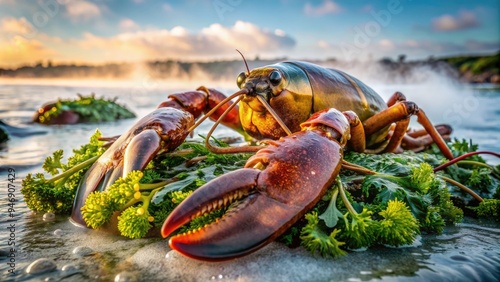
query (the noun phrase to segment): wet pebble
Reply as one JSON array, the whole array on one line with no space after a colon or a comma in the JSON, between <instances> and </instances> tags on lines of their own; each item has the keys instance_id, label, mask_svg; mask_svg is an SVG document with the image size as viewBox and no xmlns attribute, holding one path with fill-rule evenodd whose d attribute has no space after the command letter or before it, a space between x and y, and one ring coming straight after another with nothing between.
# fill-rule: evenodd
<instances>
[{"instance_id":1,"label":"wet pebble","mask_svg":"<svg viewBox=\"0 0 500 282\"><path fill-rule=\"evenodd\" d=\"M61 269L62 272L70 273L78 271L80 271L80 269L78 265L74 264L68 264L64 265Z\"/></svg>"},{"instance_id":2,"label":"wet pebble","mask_svg":"<svg viewBox=\"0 0 500 282\"><path fill-rule=\"evenodd\" d=\"M29 265L26 270L26 273L31 274L39 274L56 270L57 267L54 261L46 258L41 258L36 260Z\"/></svg>"},{"instance_id":3,"label":"wet pebble","mask_svg":"<svg viewBox=\"0 0 500 282\"><path fill-rule=\"evenodd\" d=\"M43 217L43 221L53 221L55 218L55 214L51 212L48 212L44 214Z\"/></svg>"},{"instance_id":4,"label":"wet pebble","mask_svg":"<svg viewBox=\"0 0 500 282\"><path fill-rule=\"evenodd\" d=\"M94 253L93 249L89 248L91 247L81 246L77 246L79 247L74 248L72 252L73 252L73 254L79 257L83 257L91 255Z\"/></svg>"},{"instance_id":5,"label":"wet pebble","mask_svg":"<svg viewBox=\"0 0 500 282\"><path fill-rule=\"evenodd\" d=\"M78 265L70 263L65 265L61 268L61 277L68 277L78 273L81 273L82 271Z\"/></svg>"},{"instance_id":6,"label":"wet pebble","mask_svg":"<svg viewBox=\"0 0 500 282\"><path fill-rule=\"evenodd\" d=\"M59 236L63 235L64 232L60 229L55 229L57 230L54 230L53 234L57 236Z\"/></svg>"},{"instance_id":7,"label":"wet pebble","mask_svg":"<svg viewBox=\"0 0 500 282\"><path fill-rule=\"evenodd\" d=\"M135 276L132 274L128 272L122 272L118 274L117 274L114 279L115 282L124 282L135 281L137 280Z\"/></svg>"}]
</instances>

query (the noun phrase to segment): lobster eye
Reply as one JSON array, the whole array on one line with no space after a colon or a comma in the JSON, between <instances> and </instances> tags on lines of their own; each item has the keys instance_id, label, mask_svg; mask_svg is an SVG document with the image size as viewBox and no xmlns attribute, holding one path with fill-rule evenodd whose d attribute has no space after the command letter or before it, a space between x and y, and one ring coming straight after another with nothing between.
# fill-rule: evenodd
<instances>
[{"instance_id":1,"label":"lobster eye","mask_svg":"<svg viewBox=\"0 0 500 282\"><path fill-rule=\"evenodd\" d=\"M281 82L282 78L281 73L279 71L275 70L271 72L269 76L269 80L273 86L276 86Z\"/></svg>"},{"instance_id":2,"label":"lobster eye","mask_svg":"<svg viewBox=\"0 0 500 282\"><path fill-rule=\"evenodd\" d=\"M237 80L237 86L241 89L243 86L246 79L246 77L247 77L245 72L242 72L238 75Z\"/></svg>"}]
</instances>

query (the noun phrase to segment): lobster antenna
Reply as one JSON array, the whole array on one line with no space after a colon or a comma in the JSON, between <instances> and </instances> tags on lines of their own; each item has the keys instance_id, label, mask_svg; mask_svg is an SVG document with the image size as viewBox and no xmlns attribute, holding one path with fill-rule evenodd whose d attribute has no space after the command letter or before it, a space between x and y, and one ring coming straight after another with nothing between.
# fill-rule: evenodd
<instances>
[{"instance_id":1,"label":"lobster antenna","mask_svg":"<svg viewBox=\"0 0 500 282\"><path fill-rule=\"evenodd\" d=\"M247 72L247 75L251 74L250 73L250 71L246 60L243 54L237 49L236 50L241 56L245 64Z\"/></svg>"}]
</instances>

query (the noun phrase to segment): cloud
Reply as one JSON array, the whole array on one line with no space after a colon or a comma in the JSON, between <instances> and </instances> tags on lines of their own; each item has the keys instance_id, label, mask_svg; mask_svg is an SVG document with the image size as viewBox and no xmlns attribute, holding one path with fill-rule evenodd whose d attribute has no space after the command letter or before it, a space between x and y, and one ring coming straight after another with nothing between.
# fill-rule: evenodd
<instances>
[{"instance_id":1,"label":"cloud","mask_svg":"<svg viewBox=\"0 0 500 282\"><path fill-rule=\"evenodd\" d=\"M120 30L125 31L135 31L140 29L139 25L132 20L127 18L125 19L124 19L119 22L119 26Z\"/></svg>"},{"instance_id":2,"label":"cloud","mask_svg":"<svg viewBox=\"0 0 500 282\"><path fill-rule=\"evenodd\" d=\"M465 11L461 11L457 16L448 15L448 14L440 16L432 21L431 28L436 31L445 31L443 32L451 31L464 30L474 28L480 25L474 13Z\"/></svg>"},{"instance_id":3,"label":"cloud","mask_svg":"<svg viewBox=\"0 0 500 282\"><path fill-rule=\"evenodd\" d=\"M415 40L393 41L387 39L383 39L360 51L362 53L367 53L369 52L378 56L386 56L393 57L399 54L406 54L412 57L423 58L427 57L431 54L436 57L463 54L469 54L490 53L494 52L500 48L500 42L496 41L478 41L470 39L462 42L439 41L423 40Z\"/></svg>"},{"instance_id":4,"label":"cloud","mask_svg":"<svg viewBox=\"0 0 500 282\"><path fill-rule=\"evenodd\" d=\"M320 6L314 7L309 3L309 2L305 4L304 9L304 13L309 16L322 16L328 14L338 13L342 11L344 11L343 10L340 5L339 5L333 1L329 0L325 0Z\"/></svg>"},{"instance_id":5,"label":"cloud","mask_svg":"<svg viewBox=\"0 0 500 282\"><path fill-rule=\"evenodd\" d=\"M321 49L329 49L331 46L327 41L323 40L319 40L318 42L317 40L316 46L320 48Z\"/></svg>"},{"instance_id":6,"label":"cloud","mask_svg":"<svg viewBox=\"0 0 500 282\"><path fill-rule=\"evenodd\" d=\"M27 35L32 33L36 31L36 30L32 25L27 19L23 17L18 19L10 17L3 19L0 24L0 30L5 33L9 34L22 35Z\"/></svg>"},{"instance_id":7,"label":"cloud","mask_svg":"<svg viewBox=\"0 0 500 282\"><path fill-rule=\"evenodd\" d=\"M296 45L296 41L284 31L279 29L273 30L262 28L252 23L240 21L231 26L225 26L216 23L197 31L191 31L181 26L165 29L129 30L138 27L136 23L130 19L125 18L117 24L121 29L129 29L112 36L101 36L88 32L76 38L67 39L49 35L38 31L37 41L24 38L21 34L0 37L0 66L16 66L28 64L41 60L50 60L57 63L69 62L78 63L132 62L148 60L158 60L173 59L206 61L216 59L232 59L239 56L234 49L238 49L247 56L275 57L284 55ZM20 19L9 19L3 21L2 28L15 32L27 32L23 25L27 21Z\"/></svg>"},{"instance_id":8,"label":"cloud","mask_svg":"<svg viewBox=\"0 0 500 282\"><path fill-rule=\"evenodd\" d=\"M330 56L336 57L340 60L352 61L353 60L363 60L369 58L394 57L400 54L406 54L411 59L424 59L430 56L439 57L467 54L490 54L496 52L500 49L500 41L493 39L485 41L480 41L473 39L467 39L458 42L452 41L438 41L426 39L417 40L413 39L405 40L397 40L385 38L378 40L373 40L366 46L362 48L348 42L343 42L335 44L327 44L320 41L315 44L312 48L316 48L316 53L328 54Z\"/></svg>"},{"instance_id":9,"label":"cloud","mask_svg":"<svg viewBox=\"0 0 500 282\"><path fill-rule=\"evenodd\" d=\"M67 13L68 16L77 21L82 20L88 20L100 16L102 12L100 8L95 4L88 1L82 0L74 1L70 1L65 4Z\"/></svg>"},{"instance_id":10,"label":"cloud","mask_svg":"<svg viewBox=\"0 0 500 282\"><path fill-rule=\"evenodd\" d=\"M471 51L474 52L484 50L499 50L500 48L500 42L496 41L489 41L489 42L473 40L467 40L464 45L466 49Z\"/></svg>"},{"instance_id":11,"label":"cloud","mask_svg":"<svg viewBox=\"0 0 500 282\"><path fill-rule=\"evenodd\" d=\"M90 54L88 60L129 61L181 58L185 60L207 60L215 58L232 58L238 56L234 49L238 49L248 56L263 55L271 55L276 56L276 52L283 56L283 52L294 47L296 43L294 39L281 30L270 31L259 27L249 22L238 21L232 26L228 27L218 24L213 24L197 32L191 32L183 27L179 26L169 29L144 30L132 32L123 32L111 37L102 37L89 33L85 33L83 38L72 41L73 49L78 48L82 53Z\"/></svg>"},{"instance_id":12,"label":"cloud","mask_svg":"<svg viewBox=\"0 0 500 282\"><path fill-rule=\"evenodd\" d=\"M425 57L431 54L435 57L462 54L470 54L489 53L497 51L500 47L500 42L496 41L480 41L469 39L460 43L443 41L444 42L439 42L427 40L408 40L397 42L393 42L394 46L394 50L388 50L380 49L379 51L388 56L392 56L398 54L407 54L420 57L425 56Z\"/></svg>"},{"instance_id":13,"label":"cloud","mask_svg":"<svg viewBox=\"0 0 500 282\"><path fill-rule=\"evenodd\" d=\"M382 50L391 51L392 51L396 48L395 43L388 39L380 39L382 40L378 41L378 45Z\"/></svg>"},{"instance_id":14,"label":"cloud","mask_svg":"<svg viewBox=\"0 0 500 282\"><path fill-rule=\"evenodd\" d=\"M173 11L173 10L172 6L169 4L166 3L162 5L162 7L163 11L168 12L166 13L171 12Z\"/></svg>"},{"instance_id":15,"label":"cloud","mask_svg":"<svg viewBox=\"0 0 500 282\"><path fill-rule=\"evenodd\" d=\"M55 55L55 52L49 48L46 47L41 41L35 40L30 40L23 37L19 35L16 35L7 42L0 42L0 62L2 62L2 65L12 66L16 66L22 64L31 64L37 61L44 61L50 58Z\"/></svg>"}]
</instances>

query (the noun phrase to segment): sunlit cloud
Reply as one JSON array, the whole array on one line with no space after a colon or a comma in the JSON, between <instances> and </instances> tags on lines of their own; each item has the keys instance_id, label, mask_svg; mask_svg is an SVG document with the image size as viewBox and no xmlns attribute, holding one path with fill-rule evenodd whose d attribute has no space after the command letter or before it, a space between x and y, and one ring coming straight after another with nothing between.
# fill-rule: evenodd
<instances>
[{"instance_id":1,"label":"sunlit cloud","mask_svg":"<svg viewBox=\"0 0 500 282\"><path fill-rule=\"evenodd\" d=\"M8 17L3 19L0 24L0 29L3 33L12 34L23 35L30 34L34 32L34 29L31 23L23 17L18 19L12 17Z\"/></svg>"},{"instance_id":2,"label":"sunlit cloud","mask_svg":"<svg viewBox=\"0 0 500 282\"><path fill-rule=\"evenodd\" d=\"M322 59L334 57L340 59L356 58L356 54L370 54L372 59L406 53L411 59L457 54L496 52L499 44L497 21L498 16L493 7L481 0L477 3L439 5L427 13L425 7L433 3L429 0L425 3L410 1L404 2L404 15L391 14L389 2L376 4L371 2L354 3L336 0L276 1L262 9L261 5L248 5L240 1L217 1L227 3L224 21L210 1L201 4L190 1L127 0L123 1L83 0L0 0L0 50L10 50L20 42L13 40L16 35L27 39L19 53L32 49L37 54L42 54L54 63L74 62L96 64L101 63L168 59L190 61L201 61L237 59L238 55L234 49L242 51L246 57L273 58L286 56L292 59ZM369 24L379 23L381 30L366 29ZM0 61L0 67L14 61L10 59ZM26 54L17 66L25 63L30 56ZM29 64L34 63L41 55L35 55ZM352 28L360 27L360 34ZM22 58L17 54L13 58Z\"/></svg>"},{"instance_id":3,"label":"sunlit cloud","mask_svg":"<svg viewBox=\"0 0 500 282\"><path fill-rule=\"evenodd\" d=\"M200 60L210 60L214 58L234 58L238 56L234 49L239 50L248 56L264 55L273 56L277 53L281 53L285 50L289 50L295 46L296 41L284 31L279 29L272 31L261 28L249 22L238 21L232 26L227 27L219 24L213 24L196 32L192 32L183 27L179 26L169 29L126 31L110 37L100 36L86 31L81 38L65 39L50 36L46 34L39 34L37 38L41 41L26 41L22 43L27 47L18 51L28 58L30 58L31 49L36 50L36 59L41 58L58 62L66 60L95 63L137 61L165 59ZM120 28L127 29L138 28L137 24L129 19L124 19L119 23ZM21 60L22 63L33 62L35 58L28 60ZM12 59L8 62L1 60L5 65L16 60ZM13 51L13 42L8 45ZM6 46L0 42L0 46ZM14 57L19 58L20 54Z\"/></svg>"},{"instance_id":4,"label":"sunlit cloud","mask_svg":"<svg viewBox=\"0 0 500 282\"><path fill-rule=\"evenodd\" d=\"M127 18L128 19L124 19L119 22L119 26L120 30L125 31L136 31L140 29L140 27L137 23L132 20Z\"/></svg>"},{"instance_id":5,"label":"sunlit cloud","mask_svg":"<svg viewBox=\"0 0 500 282\"><path fill-rule=\"evenodd\" d=\"M383 50L390 51L394 50L396 46L395 45L391 40L387 39L382 39L378 42L378 46Z\"/></svg>"},{"instance_id":6,"label":"sunlit cloud","mask_svg":"<svg viewBox=\"0 0 500 282\"><path fill-rule=\"evenodd\" d=\"M321 49L328 49L332 46L326 41L324 40L321 40L317 41L316 45Z\"/></svg>"},{"instance_id":7,"label":"sunlit cloud","mask_svg":"<svg viewBox=\"0 0 500 282\"><path fill-rule=\"evenodd\" d=\"M443 15L433 20L431 25L433 30L438 31L452 31L463 30L478 27L479 23L474 13L466 11L461 11L458 15L454 16L450 15Z\"/></svg>"},{"instance_id":8,"label":"sunlit cloud","mask_svg":"<svg viewBox=\"0 0 500 282\"><path fill-rule=\"evenodd\" d=\"M342 11L344 11L343 10L340 5L339 5L333 1L329 0L325 0L321 5L317 6L312 6L309 2L305 4L304 8L304 12L306 15L313 16L322 16L328 14L338 13Z\"/></svg>"},{"instance_id":9,"label":"sunlit cloud","mask_svg":"<svg viewBox=\"0 0 500 282\"><path fill-rule=\"evenodd\" d=\"M37 40L31 39L27 39L19 35L16 35L8 41L0 45L0 62L5 65L31 64L38 61L44 61L48 58L52 57L56 54L54 51L48 48L41 42Z\"/></svg>"},{"instance_id":10,"label":"sunlit cloud","mask_svg":"<svg viewBox=\"0 0 500 282\"><path fill-rule=\"evenodd\" d=\"M101 37L87 33L84 39L79 41L79 45L88 49L97 48L108 48L113 45L113 54L123 60L130 57L130 53L139 54L144 59L180 58L205 59L212 57L232 57L236 56L234 49L238 49L247 54L267 53L290 49L295 46L295 40L281 30L269 31L248 22L239 21L229 28L219 24L213 24L197 32L191 32L180 25L171 29L161 29L122 33L112 37Z\"/></svg>"},{"instance_id":11,"label":"sunlit cloud","mask_svg":"<svg viewBox=\"0 0 500 282\"><path fill-rule=\"evenodd\" d=\"M77 21L84 20L89 20L96 17L100 16L102 12L100 8L95 4L91 2L82 0L76 1L69 1L65 3L67 14L69 17Z\"/></svg>"}]
</instances>

